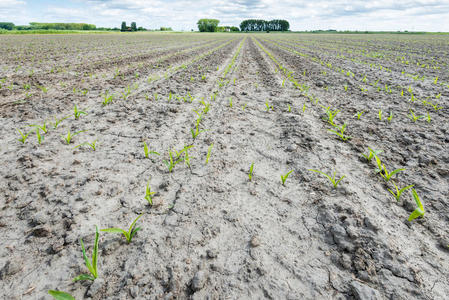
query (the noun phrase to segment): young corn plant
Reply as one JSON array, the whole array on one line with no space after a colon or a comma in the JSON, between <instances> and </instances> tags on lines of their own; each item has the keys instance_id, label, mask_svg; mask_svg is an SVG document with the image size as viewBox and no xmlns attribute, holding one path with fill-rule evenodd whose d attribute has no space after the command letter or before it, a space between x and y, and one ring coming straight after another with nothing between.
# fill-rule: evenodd
<instances>
[{"instance_id":1,"label":"young corn plant","mask_svg":"<svg viewBox=\"0 0 449 300\"><path fill-rule=\"evenodd\" d=\"M83 130L72 133L71 134L70 130L69 128L67 135L65 136L61 135L64 140L68 146L72 141L73 137L79 134L80 133L87 131L88 130Z\"/></svg>"},{"instance_id":2,"label":"young corn plant","mask_svg":"<svg viewBox=\"0 0 449 300\"><path fill-rule=\"evenodd\" d=\"M282 185L285 186L285 183L288 177L293 171L294 170L291 170L284 175L281 174L280 176L281 178Z\"/></svg>"},{"instance_id":3,"label":"young corn plant","mask_svg":"<svg viewBox=\"0 0 449 300\"><path fill-rule=\"evenodd\" d=\"M121 97L123 100L127 100L129 97L131 93L131 87L129 85L123 90L125 91L121 92Z\"/></svg>"},{"instance_id":4,"label":"young corn plant","mask_svg":"<svg viewBox=\"0 0 449 300\"><path fill-rule=\"evenodd\" d=\"M337 181L336 176L336 171L334 171L333 176L331 176L321 171L312 169L310 169L308 170L323 175L329 179L333 185L334 188L337 188L338 184L340 183L343 178L345 178L345 175L344 175L339 179Z\"/></svg>"},{"instance_id":5,"label":"young corn plant","mask_svg":"<svg viewBox=\"0 0 449 300\"><path fill-rule=\"evenodd\" d=\"M109 95L107 90L103 96L103 100L102 105L105 106L111 103L112 103L112 101L114 97L114 95Z\"/></svg>"},{"instance_id":6,"label":"young corn plant","mask_svg":"<svg viewBox=\"0 0 449 300\"><path fill-rule=\"evenodd\" d=\"M395 170L390 173L387 169L383 163L382 166L382 170L383 171L379 172L382 178L387 182L391 179L391 177L400 172L405 170L404 168Z\"/></svg>"},{"instance_id":7,"label":"young corn plant","mask_svg":"<svg viewBox=\"0 0 449 300\"><path fill-rule=\"evenodd\" d=\"M423 217L425 213L425 211L422 203L415 189L411 188L412 195L416 203L417 207L410 215L408 219L408 221L411 221L419 217Z\"/></svg>"},{"instance_id":8,"label":"young corn plant","mask_svg":"<svg viewBox=\"0 0 449 300\"><path fill-rule=\"evenodd\" d=\"M74 282L81 280L89 280L94 281L98 276L97 266L98 252L98 248L99 236L98 227L96 227L96 233L93 251L92 254L92 261L89 261L88 257L87 257L83 241L81 238L80 241L82 249L83 257L85 261L85 264L88 269L90 273L91 274L82 274L78 276L73 279Z\"/></svg>"},{"instance_id":9,"label":"young corn plant","mask_svg":"<svg viewBox=\"0 0 449 300\"><path fill-rule=\"evenodd\" d=\"M254 168L254 163L252 163L250 167L248 175L249 179L249 181L252 181Z\"/></svg>"},{"instance_id":10,"label":"young corn plant","mask_svg":"<svg viewBox=\"0 0 449 300\"><path fill-rule=\"evenodd\" d=\"M78 110L76 103L74 106L74 116L75 120L78 120L79 119L81 115L87 115L87 113L83 111Z\"/></svg>"},{"instance_id":11,"label":"young corn plant","mask_svg":"<svg viewBox=\"0 0 449 300\"><path fill-rule=\"evenodd\" d=\"M391 111L389 117L387 117L388 122L392 122L391 121L393 117L393 113Z\"/></svg>"},{"instance_id":12,"label":"young corn plant","mask_svg":"<svg viewBox=\"0 0 449 300\"><path fill-rule=\"evenodd\" d=\"M60 119L57 119L55 116L54 121L54 123L52 125L54 130L55 129L56 129L62 121L70 117L71 116L67 116Z\"/></svg>"},{"instance_id":13,"label":"young corn plant","mask_svg":"<svg viewBox=\"0 0 449 300\"><path fill-rule=\"evenodd\" d=\"M270 109L273 110L273 105L270 105L268 101L269 100L266 100L265 105L266 106L265 109L267 111L267 113Z\"/></svg>"},{"instance_id":14,"label":"young corn plant","mask_svg":"<svg viewBox=\"0 0 449 300\"><path fill-rule=\"evenodd\" d=\"M361 110L363 111L359 112L353 116L356 116L358 120L360 120L362 116L365 112L365 110Z\"/></svg>"},{"instance_id":15,"label":"young corn plant","mask_svg":"<svg viewBox=\"0 0 449 300\"><path fill-rule=\"evenodd\" d=\"M32 124L34 125L29 125L30 127L34 127L41 130L45 133L49 132L48 131L47 125L45 120L43 124L44 125L40 125Z\"/></svg>"},{"instance_id":16,"label":"young corn plant","mask_svg":"<svg viewBox=\"0 0 449 300\"><path fill-rule=\"evenodd\" d=\"M418 116L414 114L416 113L412 112L414 111L410 109L410 115L408 115L409 118L414 122L415 122L420 119L426 117L424 116Z\"/></svg>"},{"instance_id":17,"label":"young corn plant","mask_svg":"<svg viewBox=\"0 0 449 300\"><path fill-rule=\"evenodd\" d=\"M131 243L132 239L137 232L141 229L140 227L136 227L136 223L140 217L144 214L140 214L131 224L128 230L128 231L118 228L113 228L101 229L100 231L104 232L115 233L120 233L124 235L126 239L128 244Z\"/></svg>"},{"instance_id":18,"label":"young corn plant","mask_svg":"<svg viewBox=\"0 0 449 300\"><path fill-rule=\"evenodd\" d=\"M153 204L153 195L157 193L151 191L150 182L150 180L149 180L146 187L145 194L145 198L151 207Z\"/></svg>"},{"instance_id":19,"label":"young corn plant","mask_svg":"<svg viewBox=\"0 0 449 300\"><path fill-rule=\"evenodd\" d=\"M48 293L50 295L56 300L75 300L75 298L70 294L66 292L54 290L49 290Z\"/></svg>"},{"instance_id":20,"label":"young corn plant","mask_svg":"<svg viewBox=\"0 0 449 300\"><path fill-rule=\"evenodd\" d=\"M340 110L333 110L335 111L330 110L330 107L327 107L326 109L327 119L328 123L329 123L334 126L335 126L334 120L336 116Z\"/></svg>"},{"instance_id":21,"label":"young corn plant","mask_svg":"<svg viewBox=\"0 0 449 300\"><path fill-rule=\"evenodd\" d=\"M20 138L17 140L23 144L25 144L26 140L31 132L31 131L26 134L24 134L21 130L17 129L16 129L19 133L20 134Z\"/></svg>"},{"instance_id":22,"label":"young corn plant","mask_svg":"<svg viewBox=\"0 0 449 300\"><path fill-rule=\"evenodd\" d=\"M40 133L40 128L36 128L36 135L38 143L39 144L41 144L43 138Z\"/></svg>"},{"instance_id":23,"label":"young corn plant","mask_svg":"<svg viewBox=\"0 0 449 300\"><path fill-rule=\"evenodd\" d=\"M382 121L382 113L383 113L381 109L380 109L378 113L379 120Z\"/></svg>"},{"instance_id":24,"label":"young corn plant","mask_svg":"<svg viewBox=\"0 0 449 300\"><path fill-rule=\"evenodd\" d=\"M368 161L369 162L371 161L373 157L377 157L378 154L382 152L382 150L373 150L372 148L368 147L369 152L368 155L366 155L363 153L362 152L362 156L366 158Z\"/></svg>"},{"instance_id":25,"label":"young corn plant","mask_svg":"<svg viewBox=\"0 0 449 300\"><path fill-rule=\"evenodd\" d=\"M150 154L158 155L159 157L160 153L157 153L159 152L149 150L148 144L145 141L143 142L144 146L144 152L145 158L148 158Z\"/></svg>"},{"instance_id":26,"label":"young corn plant","mask_svg":"<svg viewBox=\"0 0 449 300\"><path fill-rule=\"evenodd\" d=\"M195 140L200 133L203 132L204 132L204 130L200 130L199 127L200 122L201 118L201 117L196 120L196 125L194 129L190 129L191 133L193 139Z\"/></svg>"},{"instance_id":27,"label":"young corn plant","mask_svg":"<svg viewBox=\"0 0 449 300\"><path fill-rule=\"evenodd\" d=\"M333 126L339 130L339 131L329 129L328 131L329 131L334 134L335 134L340 137L343 141L346 141L350 139L351 137L344 134L344 133L346 129L347 124L345 123L340 127L339 127L335 125Z\"/></svg>"},{"instance_id":28,"label":"young corn plant","mask_svg":"<svg viewBox=\"0 0 449 300\"><path fill-rule=\"evenodd\" d=\"M229 98L229 105L231 109L233 107L233 103L232 98Z\"/></svg>"},{"instance_id":29,"label":"young corn plant","mask_svg":"<svg viewBox=\"0 0 449 300\"><path fill-rule=\"evenodd\" d=\"M206 158L205 164L208 164L210 158L213 145L213 143L211 143L208 149L207 155Z\"/></svg>"},{"instance_id":30,"label":"young corn plant","mask_svg":"<svg viewBox=\"0 0 449 300\"><path fill-rule=\"evenodd\" d=\"M93 151L96 151L96 146L97 140L95 140L91 143L87 142L85 142L73 148L74 149L81 147L86 146L90 147Z\"/></svg>"},{"instance_id":31,"label":"young corn plant","mask_svg":"<svg viewBox=\"0 0 449 300\"><path fill-rule=\"evenodd\" d=\"M180 156L185 152L185 151L194 146L186 146L188 147L184 147L184 149L178 152L177 150L169 151L169 160L163 160L168 169L169 173L171 173L176 165L181 162L184 161L184 158Z\"/></svg>"},{"instance_id":32,"label":"young corn plant","mask_svg":"<svg viewBox=\"0 0 449 300\"><path fill-rule=\"evenodd\" d=\"M406 186L400 189L397 186L394 181L392 181L395 188L395 191L391 190L393 189L388 189L388 190L395 198L398 202L400 199L400 197L403 192L413 187L414 186L413 184L411 185Z\"/></svg>"}]
</instances>

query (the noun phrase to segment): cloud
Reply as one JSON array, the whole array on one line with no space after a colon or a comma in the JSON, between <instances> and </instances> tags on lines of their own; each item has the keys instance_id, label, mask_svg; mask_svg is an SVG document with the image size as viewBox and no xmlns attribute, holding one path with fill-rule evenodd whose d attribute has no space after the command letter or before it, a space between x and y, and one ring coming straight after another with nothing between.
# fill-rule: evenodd
<instances>
[{"instance_id":1,"label":"cloud","mask_svg":"<svg viewBox=\"0 0 449 300\"><path fill-rule=\"evenodd\" d=\"M287 19L291 24L290 29L295 30L328 29L391 30L449 31L449 1L433 0L355 0L351 1L343 0L283 0L236 0L232 1L216 0L155 0L151 1L141 0L68 0L59 2L51 1L0 0L0 18L18 22L45 21L71 21L92 23L98 26L116 27L120 25L121 21L136 21L138 25L150 28L157 28L161 26L169 26L175 29L189 30L196 27L196 21L200 18L208 17L219 19L224 25L239 25L242 20L250 18L262 18L267 20L277 18Z\"/></svg>"}]
</instances>

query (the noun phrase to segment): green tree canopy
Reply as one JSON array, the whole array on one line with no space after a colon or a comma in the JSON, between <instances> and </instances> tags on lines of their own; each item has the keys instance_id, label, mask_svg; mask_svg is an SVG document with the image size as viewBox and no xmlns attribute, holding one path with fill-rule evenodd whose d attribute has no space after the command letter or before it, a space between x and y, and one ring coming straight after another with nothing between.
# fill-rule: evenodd
<instances>
[{"instance_id":1,"label":"green tree canopy","mask_svg":"<svg viewBox=\"0 0 449 300\"><path fill-rule=\"evenodd\" d=\"M15 26L14 23L8 22L0 22L0 29L3 29L10 30L14 29Z\"/></svg>"},{"instance_id":2,"label":"green tree canopy","mask_svg":"<svg viewBox=\"0 0 449 300\"><path fill-rule=\"evenodd\" d=\"M124 20L121 25L121 31L126 31L127 27L126 23Z\"/></svg>"},{"instance_id":3,"label":"green tree canopy","mask_svg":"<svg viewBox=\"0 0 449 300\"><path fill-rule=\"evenodd\" d=\"M285 20L273 20L269 21L254 19L250 19L248 20L244 20L240 25L241 32L242 31L288 31L289 29L289 22Z\"/></svg>"},{"instance_id":4,"label":"green tree canopy","mask_svg":"<svg viewBox=\"0 0 449 300\"><path fill-rule=\"evenodd\" d=\"M132 22L131 25L131 30L133 31L137 31L137 29L136 22Z\"/></svg>"},{"instance_id":5,"label":"green tree canopy","mask_svg":"<svg viewBox=\"0 0 449 300\"><path fill-rule=\"evenodd\" d=\"M216 19L199 19L197 23L199 31L202 32L216 32L217 30L218 25L220 21Z\"/></svg>"}]
</instances>

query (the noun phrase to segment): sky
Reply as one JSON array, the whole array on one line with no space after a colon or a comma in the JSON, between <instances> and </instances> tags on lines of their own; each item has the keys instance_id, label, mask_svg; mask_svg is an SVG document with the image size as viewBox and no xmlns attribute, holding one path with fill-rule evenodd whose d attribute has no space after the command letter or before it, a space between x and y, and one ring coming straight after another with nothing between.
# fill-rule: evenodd
<instances>
[{"instance_id":1,"label":"sky","mask_svg":"<svg viewBox=\"0 0 449 300\"><path fill-rule=\"evenodd\" d=\"M0 22L12 22L18 25L26 25L30 22L71 22L95 24L99 27L120 27L121 21L126 21L128 25L134 20L138 26L152 29L162 27L171 27L175 30L184 30L197 29L196 23L199 18L214 18L220 20L220 25L238 26L242 20L252 18L269 20L274 19L285 19L289 21L291 30L311 30L324 29L348 30L427 31L442 31L449 32L449 0L354 0L350 1L334 0L240 0L229 1L217 0L156 0L152 1L134 0L0 0Z\"/></svg>"}]
</instances>

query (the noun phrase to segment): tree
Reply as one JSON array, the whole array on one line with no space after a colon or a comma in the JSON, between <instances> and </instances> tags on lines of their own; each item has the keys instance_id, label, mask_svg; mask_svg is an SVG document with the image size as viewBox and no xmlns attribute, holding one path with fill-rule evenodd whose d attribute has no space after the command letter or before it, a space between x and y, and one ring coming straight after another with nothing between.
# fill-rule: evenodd
<instances>
[{"instance_id":1,"label":"tree","mask_svg":"<svg viewBox=\"0 0 449 300\"><path fill-rule=\"evenodd\" d=\"M133 31L137 31L136 22L132 22L131 25L131 30Z\"/></svg>"},{"instance_id":2,"label":"tree","mask_svg":"<svg viewBox=\"0 0 449 300\"><path fill-rule=\"evenodd\" d=\"M220 21L216 19L199 19L197 23L199 31L202 32L216 32L217 30L218 25Z\"/></svg>"},{"instance_id":3,"label":"tree","mask_svg":"<svg viewBox=\"0 0 449 300\"><path fill-rule=\"evenodd\" d=\"M127 30L127 26L125 21L123 21L121 25L121 31L126 31Z\"/></svg>"},{"instance_id":4,"label":"tree","mask_svg":"<svg viewBox=\"0 0 449 300\"><path fill-rule=\"evenodd\" d=\"M249 19L250 20L245 20L241 22L240 27L241 31L288 31L289 29L289 25L288 21L284 20L275 20L267 21L263 20Z\"/></svg>"},{"instance_id":5,"label":"tree","mask_svg":"<svg viewBox=\"0 0 449 300\"><path fill-rule=\"evenodd\" d=\"M14 23L8 22L0 22L0 29L3 29L10 30L14 29L15 26Z\"/></svg>"}]
</instances>

